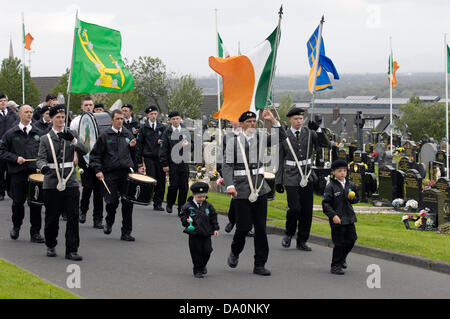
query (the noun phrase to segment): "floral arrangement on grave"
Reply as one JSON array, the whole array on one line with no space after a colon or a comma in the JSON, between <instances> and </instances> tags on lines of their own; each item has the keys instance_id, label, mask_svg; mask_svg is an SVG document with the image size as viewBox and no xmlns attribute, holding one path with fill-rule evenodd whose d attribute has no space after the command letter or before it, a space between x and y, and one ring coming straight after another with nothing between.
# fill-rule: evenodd
<instances>
[{"instance_id":1,"label":"floral arrangement on grave","mask_svg":"<svg viewBox=\"0 0 450 319\"><path fill-rule=\"evenodd\" d=\"M403 153L405 149L403 148L405 147L398 147L397 150L398 152Z\"/></svg>"},{"instance_id":2,"label":"floral arrangement on grave","mask_svg":"<svg viewBox=\"0 0 450 319\"><path fill-rule=\"evenodd\" d=\"M409 229L413 229L410 226L409 221L413 221L416 228L415 230L432 230L435 225L434 224L433 220L429 217L430 209L428 208L424 208L418 213L420 214L409 214L402 216L402 221L404 224L406 229L411 230Z\"/></svg>"},{"instance_id":3,"label":"floral arrangement on grave","mask_svg":"<svg viewBox=\"0 0 450 319\"><path fill-rule=\"evenodd\" d=\"M220 175L218 171L216 170L212 171L214 172L208 172L208 176L210 181L217 181L220 177Z\"/></svg>"},{"instance_id":4,"label":"floral arrangement on grave","mask_svg":"<svg viewBox=\"0 0 450 319\"><path fill-rule=\"evenodd\" d=\"M196 176L196 180L200 180L204 179L206 171L206 168L199 165L196 170L197 172Z\"/></svg>"},{"instance_id":5,"label":"floral arrangement on grave","mask_svg":"<svg viewBox=\"0 0 450 319\"><path fill-rule=\"evenodd\" d=\"M368 154L375 159L379 158L378 157L378 153L377 152L373 152L373 153Z\"/></svg>"},{"instance_id":6,"label":"floral arrangement on grave","mask_svg":"<svg viewBox=\"0 0 450 319\"><path fill-rule=\"evenodd\" d=\"M422 188L423 190L432 188L436 183L436 181L434 180L428 179L424 179L422 182Z\"/></svg>"}]
</instances>

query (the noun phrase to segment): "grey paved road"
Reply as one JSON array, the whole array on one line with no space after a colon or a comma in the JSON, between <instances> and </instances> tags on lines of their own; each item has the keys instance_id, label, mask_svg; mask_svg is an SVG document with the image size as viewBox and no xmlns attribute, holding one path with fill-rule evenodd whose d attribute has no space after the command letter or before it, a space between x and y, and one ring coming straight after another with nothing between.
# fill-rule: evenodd
<instances>
[{"instance_id":1,"label":"grey paved road","mask_svg":"<svg viewBox=\"0 0 450 319\"><path fill-rule=\"evenodd\" d=\"M262 277L252 274L253 258L253 239L249 238L236 270L229 268L225 263L230 250L232 235L221 231L219 238L213 238L213 253L208 266L208 278L197 279L192 276L192 267L186 236L183 232L177 215L153 211L150 206L134 206L134 243L120 241L121 214L118 213L112 234L108 236L101 231L92 228L92 218L89 214L86 224L80 226L81 245L79 252L85 259L77 263L81 270L81 288L67 289L86 298L362 298L450 298L450 275L362 255L350 254L348 259L349 267L345 276L336 276L329 273L331 248L312 244L313 252L298 251L294 248L284 249L280 246L281 236L269 235L270 255L266 266L273 272L271 277ZM13 241L8 237L11 226L10 208L11 202L9 198L0 203L0 256L41 277L66 289L67 266L73 262L64 259L64 235L65 223L61 221L59 241L57 248L58 258L45 257L45 245L29 243L29 221L27 212L18 241ZM381 288L368 288L366 282L369 275L366 268L372 264L379 265L381 272ZM219 216L222 230L226 224L226 218Z\"/></svg>"}]
</instances>

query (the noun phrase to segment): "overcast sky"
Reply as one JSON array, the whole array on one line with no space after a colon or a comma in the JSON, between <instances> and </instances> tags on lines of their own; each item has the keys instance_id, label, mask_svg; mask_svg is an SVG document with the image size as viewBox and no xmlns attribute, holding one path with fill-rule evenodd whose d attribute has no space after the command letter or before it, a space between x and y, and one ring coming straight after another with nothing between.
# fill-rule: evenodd
<instances>
[{"instance_id":1,"label":"overcast sky","mask_svg":"<svg viewBox=\"0 0 450 319\"><path fill-rule=\"evenodd\" d=\"M332 59L339 73L387 73L390 34L392 38L394 57L400 65L399 73L430 72L444 72L444 33L450 33L450 0L373 0L317 0L311 1L289 0L280 1L258 0L190 0L184 1L166 0L128 1L104 0L75 1L21 0L16 1L2 1L2 12L0 26L0 59L7 58L9 50L9 38L13 40L14 55L21 57L21 12L24 12L26 32L30 32L35 39L32 45L31 66L32 76L60 76L70 64L76 8L81 20L120 30L122 37L122 56L131 60L140 56L160 57L169 70L178 74L191 74L196 77L216 74L208 67L208 57L215 54L215 8L218 8L218 28L225 45L232 55L237 54L239 40L244 54L266 38L277 25L279 5L283 4L282 34L278 57L277 75L307 74L309 70L306 53L306 42L319 23L321 16L326 15L323 34L327 56Z\"/></svg>"}]
</instances>

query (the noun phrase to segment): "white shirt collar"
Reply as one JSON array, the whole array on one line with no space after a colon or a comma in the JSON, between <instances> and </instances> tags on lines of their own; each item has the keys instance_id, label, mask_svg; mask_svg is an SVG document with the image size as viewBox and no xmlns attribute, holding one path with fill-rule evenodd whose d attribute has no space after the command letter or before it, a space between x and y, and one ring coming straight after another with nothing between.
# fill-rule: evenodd
<instances>
[{"instance_id":1,"label":"white shirt collar","mask_svg":"<svg viewBox=\"0 0 450 319\"><path fill-rule=\"evenodd\" d=\"M20 130L24 131L23 130L23 128L26 127L27 129L27 134L31 131L32 127L31 124L29 124L26 126L24 125L20 122L18 126L19 126Z\"/></svg>"},{"instance_id":2,"label":"white shirt collar","mask_svg":"<svg viewBox=\"0 0 450 319\"><path fill-rule=\"evenodd\" d=\"M121 132L123 130L121 129L119 130L115 129L113 126L111 127L114 132L117 133Z\"/></svg>"},{"instance_id":3,"label":"white shirt collar","mask_svg":"<svg viewBox=\"0 0 450 319\"><path fill-rule=\"evenodd\" d=\"M172 124L172 131L174 132L176 131L180 132L181 130L181 126L178 126L176 129Z\"/></svg>"},{"instance_id":4,"label":"white shirt collar","mask_svg":"<svg viewBox=\"0 0 450 319\"><path fill-rule=\"evenodd\" d=\"M8 108L6 107L3 111L6 117L7 113L8 115ZM2 112L2 110L1 112L0 110L0 115Z\"/></svg>"},{"instance_id":5,"label":"white shirt collar","mask_svg":"<svg viewBox=\"0 0 450 319\"><path fill-rule=\"evenodd\" d=\"M301 132L301 128L297 130L295 129L291 126L290 129L291 131L294 135L295 136L297 131L300 132Z\"/></svg>"},{"instance_id":6,"label":"white shirt collar","mask_svg":"<svg viewBox=\"0 0 450 319\"><path fill-rule=\"evenodd\" d=\"M157 121L153 122L149 120L148 121L149 124L152 128L155 124L156 127Z\"/></svg>"},{"instance_id":7,"label":"white shirt collar","mask_svg":"<svg viewBox=\"0 0 450 319\"><path fill-rule=\"evenodd\" d=\"M200 205L195 199L196 198L193 198L193 201L197 206L199 209Z\"/></svg>"},{"instance_id":8,"label":"white shirt collar","mask_svg":"<svg viewBox=\"0 0 450 319\"><path fill-rule=\"evenodd\" d=\"M345 186L346 182L344 179L344 182L343 182L336 178L337 181L341 184L344 189L345 189Z\"/></svg>"}]
</instances>

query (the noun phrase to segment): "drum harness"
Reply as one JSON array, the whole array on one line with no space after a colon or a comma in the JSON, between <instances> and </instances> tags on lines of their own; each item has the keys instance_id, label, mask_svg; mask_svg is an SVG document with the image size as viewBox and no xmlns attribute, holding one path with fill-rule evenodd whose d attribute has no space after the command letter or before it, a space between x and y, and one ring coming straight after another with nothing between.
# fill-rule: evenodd
<instances>
[{"instance_id":1,"label":"drum harness","mask_svg":"<svg viewBox=\"0 0 450 319\"><path fill-rule=\"evenodd\" d=\"M49 142L55 167L57 178L58 179L57 190L61 192L65 190L67 180L70 178L74 170L74 166L72 165L69 173L66 179L63 175L64 173L64 167L65 169L64 158L61 167L61 169L62 179L59 170L56 154L55 152L53 143L49 132L47 135ZM64 150L65 148L65 140L64 142Z\"/></svg>"}]
</instances>

